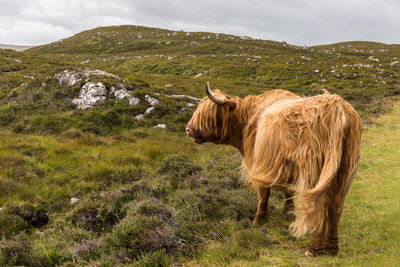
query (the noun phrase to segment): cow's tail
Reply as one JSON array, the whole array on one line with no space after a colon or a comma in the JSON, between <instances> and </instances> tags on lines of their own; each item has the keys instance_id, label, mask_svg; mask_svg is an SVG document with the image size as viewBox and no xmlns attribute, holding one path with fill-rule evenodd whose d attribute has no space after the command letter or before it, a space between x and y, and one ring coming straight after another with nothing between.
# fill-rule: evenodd
<instances>
[{"instance_id":1,"label":"cow's tail","mask_svg":"<svg viewBox=\"0 0 400 267\"><path fill-rule=\"evenodd\" d=\"M310 189L306 189L302 192L299 192L297 206L295 211L296 215L296 220L290 226L290 230L293 236L297 237L301 237L305 235L309 229L312 231L320 229L323 227L323 223L327 214L324 208L324 196L331 185L340 167L343 147L343 141L345 137L345 129L347 122L347 117L342 103L335 103L336 105L331 105L331 111L326 113L328 117L322 119L322 123L328 130L328 139L326 148L324 152L324 156L325 160L322 168L320 174L318 181L314 187Z\"/></svg>"}]
</instances>

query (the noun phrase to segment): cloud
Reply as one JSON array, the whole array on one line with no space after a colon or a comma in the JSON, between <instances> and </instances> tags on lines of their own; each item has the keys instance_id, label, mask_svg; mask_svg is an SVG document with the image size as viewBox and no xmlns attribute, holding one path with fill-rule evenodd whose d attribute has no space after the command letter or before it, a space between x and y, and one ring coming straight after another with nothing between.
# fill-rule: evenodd
<instances>
[{"instance_id":1,"label":"cloud","mask_svg":"<svg viewBox=\"0 0 400 267\"><path fill-rule=\"evenodd\" d=\"M111 0L60 0L56 1L44 0L16 0L10 1L0 0L0 43L25 44L41 44L67 37L80 31L100 26L127 24L134 24L179 30L192 31L204 31L221 32L289 42L294 44L305 45L323 44L348 40L368 40L392 43L400 43L400 15L400 3L394 0L372 0L368 1L354 0L288 0L284 1L270 0L226 0L222 1L201 0L165 0Z\"/></svg>"}]
</instances>

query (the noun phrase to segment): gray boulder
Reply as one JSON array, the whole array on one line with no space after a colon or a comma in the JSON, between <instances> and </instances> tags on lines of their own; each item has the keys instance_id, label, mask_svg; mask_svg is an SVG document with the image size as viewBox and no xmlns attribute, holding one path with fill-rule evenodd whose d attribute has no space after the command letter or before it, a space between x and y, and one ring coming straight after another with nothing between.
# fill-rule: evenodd
<instances>
[{"instance_id":1,"label":"gray boulder","mask_svg":"<svg viewBox=\"0 0 400 267\"><path fill-rule=\"evenodd\" d=\"M85 110L102 104L106 101L107 97L106 96L107 92L106 88L103 83L99 82L95 83L91 82L87 82L82 88L78 97L71 102L76 105L77 105L77 109Z\"/></svg>"},{"instance_id":2,"label":"gray boulder","mask_svg":"<svg viewBox=\"0 0 400 267\"><path fill-rule=\"evenodd\" d=\"M151 106L155 106L159 104L160 101L148 95L145 95L145 101L149 103Z\"/></svg>"},{"instance_id":3,"label":"gray boulder","mask_svg":"<svg viewBox=\"0 0 400 267\"><path fill-rule=\"evenodd\" d=\"M55 75L54 77L58 82L60 86L67 87L73 86L78 83L82 80L80 75L72 71L66 70L64 70L64 71L60 73Z\"/></svg>"}]
</instances>

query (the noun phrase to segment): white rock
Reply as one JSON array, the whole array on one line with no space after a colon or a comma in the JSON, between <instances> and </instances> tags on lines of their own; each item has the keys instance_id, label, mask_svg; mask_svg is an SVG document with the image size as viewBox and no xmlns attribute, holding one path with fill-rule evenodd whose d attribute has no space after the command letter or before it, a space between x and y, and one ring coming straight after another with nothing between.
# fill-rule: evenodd
<instances>
[{"instance_id":1,"label":"white rock","mask_svg":"<svg viewBox=\"0 0 400 267\"><path fill-rule=\"evenodd\" d=\"M315 70L314 71L314 72L319 73L319 70L317 69Z\"/></svg>"},{"instance_id":2,"label":"white rock","mask_svg":"<svg viewBox=\"0 0 400 267\"><path fill-rule=\"evenodd\" d=\"M311 58L308 58L304 56L300 56L300 58L304 60L311 61Z\"/></svg>"},{"instance_id":3,"label":"white rock","mask_svg":"<svg viewBox=\"0 0 400 267\"><path fill-rule=\"evenodd\" d=\"M115 95L116 100L121 100L127 97L128 98L130 98L131 97L129 93L125 90L127 89L120 89L114 92L114 97Z\"/></svg>"},{"instance_id":4,"label":"white rock","mask_svg":"<svg viewBox=\"0 0 400 267\"><path fill-rule=\"evenodd\" d=\"M129 105L131 106L135 106L135 105L139 104L140 100L139 98L134 97L130 97L129 101Z\"/></svg>"},{"instance_id":5,"label":"white rock","mask_svg":"<svg viewBox=\"0 0 400 267\"><path fill-rule=\"evenodd\" d=\"M64 71L60 73L55 75L54 77L58 82L60 86L67 87L73 86L78 83L82 80L80 75L74 72L68 70L64 70Z\"/></svg>"},{"instance_id":6,"label":"white rock","mask_svg":"<svg viewBox=\"0 0 400 267\"><path fill-rule=\"evenodd\" d=\"M29 79L33 79L31 80L35 79L35 77L30 75L24 75L24 78Z\"/></svg>"},{"instance_id":7,"label":"white rock","mask_svg":"<svg viewBox=\"0 0 400 267\"><path fill-rule=\"evenodd\" d=\"M91 60L89 59L86 60L81 62L80 64L85 64L89 62Z\"/></svg>"},{"instance_id":8,"label":"white rock","mask_svg":"<svg viewBox=\"0 0 400 267\"><path fill-rule=\"evenodd\" d=\"M2 206L1 208L0 206L0 213L3 209Z\"/></svg>"},{"instance_id":9,"label":"white rock","mask_svg":"<svg viewBox=\"0 0 400 267\"><path fill-rule=\"evenodd\" d=\"M99 82L95 83L91 82L87 82L82 88L78 97L71 102L76 105L77 105L78 110L79 109L85 110L102 104L106 101L106 92L107 94L106 88L103 83Z\"/></svg>"},{"instance_id":10,"label":"white rock","mask_svg":"<svg viewBox=\"0 0 400 267\"><path fill-rule=\"evenodd\" d=\"M145 116L143 115L145 114L141 114L134 117L136 120L143 120Z\"/></svg>"},{"instance_id":11,"label":"white rock","mask_svg":"<svg viewBox=\"0 0 400 267\"><path fill-rule=\"evenodd\" d=\"M170 45L172 43L168 41L169 42L164 43L167 45Z\"/></svg>"},{"instance_id":12,"label":"white rock","mask_svg":"<svg viewBox=\"0 0 400 267\"><path fill-rule=\"evenodd\" d=\"M398 61L393 61L395 62L391 62L390 65L392 66L396 65L400 65L400 62Z\"/></svg>"},{"instance_id":13,"label":"white rock","mask_svg":"<svg viewBox=\"0 0 400 267\"><path fill-rule=\"evenodd\" d=\"M174 98L178 98L180 99L184 98L188 98L196 102L196 103L200 103L201 101L201 99L191 96L187 95L165 95L165 97Z\"/></svg>"},{"instance_id":14,"label":"white rock","mask_svg":"<svg viewBox=\"0 0 400 267\"><path fill-rule=\"evenodd\" d=\"M73 198L75 197L71 198L70 203L73 204L79 201L79 199L77 198Z\"/></svg>"},{"instance_id":15,"label":"white rock","mask_svg":"<svg viewBox=\"0 0 400 267\"><path fill-rule=\"evenodd\" d=\"M87 77L88 77L92 75L97 76L105 76L112 77L118 80L123 80L118 76L101 70L95 69L85 69L84 73L82 74Z\"/></svg>"},{"instance_id":16,"label":"white rock","mask_svg":"<svg viewBox=\"0 0 400 267\"><path fill-rule=\"evenodd\" d=\"M166 130L167 128L166 124L158 124L152 127L154 128L158 128Z\"/></svg>"},{"instance_id":17,"label":"white rock","mask_svg":"<svg viewBox=\"0 0 400 267\"><path fill-rule=\"evenodd\" d=\"M251 37L245 36L240 36L240 39L243 40L251 40Z\"/></svg>"},{"instance_id":18,"label":"white rock","mask_svg":"<svg viewBox=\"0 0 400 267\"><path fill-rule=\"evenodd\" d=\"M150 113L154 110L154 107L150 107L146 109L145 113L146 115Z\"/></svg>"},{"instance_id":19,"label":"white rock","mask_svg":"<svg viewBox=\"0 0 400 267\"><path fill-rule=\"evenodd\" d=\"M172 56L168 56L168 60L173 60L175 58Z\"/></svg>"},{"instance_id":20,"label":"white rock","mask_svg":"<svg viewBox=\"0 0 400 267\"><path fill-rule=\"evenodd\" d=\"M171 84L165 84L165 87L173 87L173 85Z\"/></svg>"},{"instance_id":21,"label":"white rock","mask_svg":"<svg viewBox=\"0 0 400 267\"><path fill-rule=\"evenodd\" d=\"M145 95L145 101L147 102L152 106L158 105L160 101L148 95Z\"/></svg>"},{"instance_id":22,"label":"white rock","mask_svg":"<svg viewBox=\"0 0 400 267\"><path fill-rule=\"evenodd\" d=\"M15 59L14 62L19 63L21 63L21 60L17 59Z\"/></svg>"},{"instance_id":23,"label":"white rock","mask_svg":"<svg viewBox=\"0 0 400 267\"><path fill-rule=\"evenodd\" d=\"M188 109L195 107L197 105L195 105L191 103L187 103L186 105L179 110L179 112L183 112L187 110Z\"/></svg>"},{"instance_id":24,"label":"white rock","mask_svg":"<svg viewBox=\"0 0 400 267\"><path fill-rule=\"evenodd\" d=\"M370 56L369 55L368 60L375 62L379 62L380 60L376 58L372 57L374 56Z\"/></svg>"},{"instance_id":25,"label":"white rock","mask_svg":"<svg viewBox=\"0 0 400 267\"><path fill-rule=\"evenodd\" d=\"M195 74L194 78L198 78L203 76L205 74L201 73L200 73L196 75Z\"/></svg>"}]
</instances>

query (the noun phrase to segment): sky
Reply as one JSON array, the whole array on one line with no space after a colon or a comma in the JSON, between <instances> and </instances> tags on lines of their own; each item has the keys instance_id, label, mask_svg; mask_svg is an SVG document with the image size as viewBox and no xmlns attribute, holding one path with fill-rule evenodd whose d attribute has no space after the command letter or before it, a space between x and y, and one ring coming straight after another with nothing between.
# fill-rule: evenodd
<instances>
[{"instance_id":1,"label":"sky","mask_svg":"<svg viewBox=\"0 0 400 267\"><path fill-rule=\"evenodd\" d=\"M269 40L285 41L291 44L308 46L358 40L400 44L400 1L396 0L214 0L11 0L0 0L0 44L27 45L36 45L49 43L98 26L123 25L128 24L162 28L174 30L195 31L202 31L240 35Z\"/></svg>"}]
</instances>

